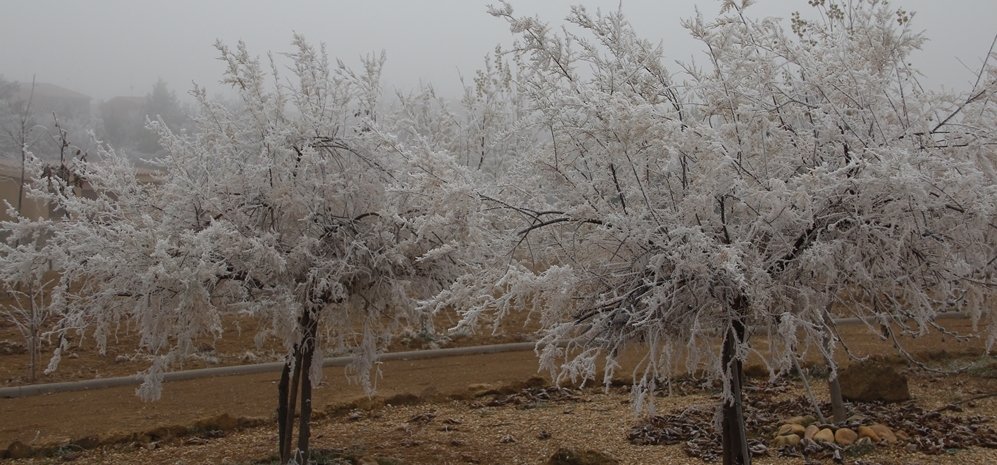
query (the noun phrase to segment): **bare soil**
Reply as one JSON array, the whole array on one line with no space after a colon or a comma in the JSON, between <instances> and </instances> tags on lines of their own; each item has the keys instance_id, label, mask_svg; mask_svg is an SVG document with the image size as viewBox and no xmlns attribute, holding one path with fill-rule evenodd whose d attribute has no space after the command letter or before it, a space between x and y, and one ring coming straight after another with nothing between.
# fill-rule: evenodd
<instances>
[{"instance_id":1,"label":"bare soil","mask_svg":"<svg viewBox=\"0 0 997 465\"><path fill-rule=\"evenodd\" d=\"M534 380L528 387L493 384L471 386L451 398L398 396L393 400L360 401L344 405L330 406L313 426L313 445L324 458L339 457L337 464L543 464L560 448L600 451L624 464L703 464L701 460L687 455L681 444L666 446L637 446L627 441L627 431L637 423L626 387L576 389L539 389L542 381ZM269 424L224 431L206 430L178 437L144 437L83 451L70 446L52 452L50 457L9 461L13 464L51 464L67 462L82 464L222 464L243 465L271 463L276 433ZM928 409L937 409L954 402L965 401L997 386L996 373L984 372L954 376L933 376L921 372L911 377L911 389L918 405ZM926 464L979 465L997 463L997 449L975 447L949 450L939 456L908 451L901 445L881 445L858 457L847 457L843 463L893 465ZM718 399L708 391L657 397L657 406L662 413L677 413L694 406L710 408ZM997 407L996 397L986 397L963 403L961 416L984 415L994 418ZM803 464L804 458L782 456L773 449L768 455L755 458L757 464ZM799 383L794 383L782 396L802 396ZM751 431L750 435L768 438L772 431ZM830 459L817 459L808 463L835 463ZM890 424L891 418L879 418L883 423ZM754 385L764 385L767 381L755 380ZM818 397L827 393L818 387Z\"/></svg>"},{"instance_id":2,"label":"bare soil","mask_svg":"<svg viewBox=\"0 0 997 465\"><path fill-rule=\"evenodd\" d=\"M702 463L674 446L633 446L626 441L626 432L637 421L625 389L582 391L575 400L553 399L525 408L516 405L484 406L479 393L510 393L538 373L534 353L527 351L425 360L384 362L376 397L368 397L338 369L327 369L325 383L316 391L314 404L320 413L314 427L314 446L354 457L394 457L406 464L435 463L543 463L559 447L597 449L616 457L623 463ZM0 451L17 441L50 456L23 463L59 463L69 458L78 463L225 463L242 464L268 458L277 434L272 426L277 374L225 377L168 383L159 402L141 403L130 387L0 400ZM904 342L919 357L937 365L954 366L953 358L982 367L976 375L936 376L918 372L911 381L916 401L931 408L976 396L997 393L997 369L992 358L979 358L985 343L978 338L959 342L948 336L937 334ZM997 463L993 449L972 449L947 456L924 457L890 447L861 458L868 463ZM892 353L888 345L861 326L847 326L841 335L857 355L879 355ZM85 373L92 359L102 375L129 374L145 367L106 360L116 355L80 355L78 373ZM666 412L696 404L713 403L709 393L657 398L659 411ZM991 396L972 402L966 413L995 417L997 405ZM238 353L237 337L225 337L223 345L216 345L215 353ZM968 320L946 321L951 330L970 331ZM19 362L17 355L0 356L0 370ZM758 463L802 463L802 459L769 458ZM494 342L489 334L471 342ZM765 340L758 340L757 349L765 351ZM122 337L122 350L132 349ZM827 395L818 385L818 395Z\"/></svg>"}]
</instances>

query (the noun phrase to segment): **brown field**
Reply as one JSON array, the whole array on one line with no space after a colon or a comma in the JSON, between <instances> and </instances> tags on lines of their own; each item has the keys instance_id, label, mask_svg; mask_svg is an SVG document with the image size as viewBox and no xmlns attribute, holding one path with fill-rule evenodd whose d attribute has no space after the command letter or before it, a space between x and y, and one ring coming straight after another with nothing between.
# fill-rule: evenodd
<instances>
[{"instance_id":1,"label":"brown field","mask_svg":"<svg viewBox=\"0 0 997 465\"><path fill-rule=\"evenodd\" d=\"M327 369L325 382L315 393L314 448L340 451L352 457L392 457L405 464L460 463L504 464L543 463L559 447L580 447L600 450L618 458L623 463L703 463L698 459L686 457L679 446L635 446L626 441L626 430L637 421L624 388L582 390L574 400L552 400L532 409L514 405L487 406L480 393L496 387L500 393L511 393L538 372L535 356L530 351L383 363L376 396L370 399L337 368ZM15 441L32 446L47 456L13 463L122 463L167 464L252 463L270 456L276 433L270 424L275 403L277 373L166 383L161 401L144 404L134 396L134 386L0 400L0 451ZM943 377L912 369L911 389L917 404L928 409L976 396L997 395L997 361L983 353L983 340L958 341L936 334L905 342L916 354L932 364L948 366L966 362L984 368L974 373ZM121 360L134 354L134 340L123 335L103 357L82 347L77 358L66 359L55 380L131 374L145 367L141 359ZM994 449L972 448L937 457L908 453L900 446L880 449L860 459L870 464L997 463ZM228 333L209 351L219 364L240 364L255 331L245 322L242 333ZM842 336L859 355L889 354L889 348L861 326L847 326ZM709 392L657 398L658 411L667 412L693 404L713 405ZM13 381L23 368L25 355L4 355L0 357L0 370ZM994 396L973 401L964 413L994 418L997 407ZM523 333L500 336L478 336L453 342L459 345L522 339ZM803 459L768 457L756 463L803 463ZM967 320L948 320L950 329L970 331ZM0 329L1 339L14 337L9 326ZM192 361L185 369L209 363L203 357ZM826 396L825 390L816 382L817 396ZM549 439L539 439L540 430L549 432ZM400 342L395 349L410 348Z\"/></svg>"}]
</instances>

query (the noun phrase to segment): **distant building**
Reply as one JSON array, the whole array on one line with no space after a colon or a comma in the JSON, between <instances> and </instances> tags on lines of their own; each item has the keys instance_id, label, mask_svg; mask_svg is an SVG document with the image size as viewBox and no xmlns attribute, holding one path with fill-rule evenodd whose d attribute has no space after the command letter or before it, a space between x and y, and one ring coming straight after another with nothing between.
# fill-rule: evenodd
<instances>
[{"instance_id":1,"label":"distant building","mask_svg":"<svg viewBox=\"0 0 997 465\"><path fill-rule=\"evenodd\" d=\"M31 113L39 117L50 117L54 113L62 119L88 119L91 114L91 97L53 84L38 82L34 84L34 88L32 92L32 83L17 83L17 89L14 93L14 101L19 102L26 102L31 98Z\"/></svg>"}]
</instances>

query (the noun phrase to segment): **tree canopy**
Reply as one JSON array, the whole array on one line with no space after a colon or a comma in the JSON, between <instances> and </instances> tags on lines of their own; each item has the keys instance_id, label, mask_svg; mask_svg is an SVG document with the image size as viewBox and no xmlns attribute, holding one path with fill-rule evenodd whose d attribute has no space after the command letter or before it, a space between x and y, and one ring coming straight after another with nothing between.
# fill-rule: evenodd
<instances>
[{"instance_id":1,"label":"tree canopy","mask_svg":"<svg viewBox=\"0 0 997 465\"><path fill-rule=\"evenodd\" d=\"M840 348L829 313L860 318L873 328L891 324L915 336L937 327L934 318L943 310L964 310L976 321L992 311L997 240L997 188L994 175L996 66L986 62L974 87L961 95L923 90L908 57L925 39L910 28L910 15L883 2L857 2L847 9L834 2L813 2L819 19L795 14L788 25L774 18L753 19L745 3L727 1L717 18L693 17L684 24L706 52L706 63L685 63L674 73L665 67L662 47L637 36L621 11L593 13L575 6L562 33L537 18L516 16L507 2L491 9L491 15L506 21L518 40L507 53L519 60L517 91L528 96L535 123L552 137L519 156L501 194L489 202L504 219L491 222L505 228L506 253L482 250L481 271L466 276L440 297L439 305L465 305L465 324L472 327L482 315L531 308L543 327L538 348L542 364L560 379L590 379L603 367L607 383L622 347L637 343L645 357L635 371L637 407L654 409L648 394L682 362L687 368L704 368L724 384L725 405L738 408L740 365L752 351L752 335L768 334L772 347L762 355L776 370L788 369L802 347L816 347L833 364L832 352ZM992 318L987 344L992 347L997 331ZM510 263L508 253L525 257ZM904 353L894 333L887 334Z\"/></svg>"},{"instance_id":2,"label":"tree canopy","mask_svg":"<svg viewBox=\"0 0 997 465\"><path fill-rule=\"evenodd\" d=\"M175 132L161 120L151 121L165 153L155 171L139 172L114 149L78 168L96 195L78 197L36 182L32 194L59 205L67 214L61 221L20 219L2 224L12 234L1 250L0 270L8 286L38 280L49 264L61 273L51 300L62 316L61 331L89 329L101 344L125 320L138 325L142 347L158 356L140 393L158 397L160 374L202 335L220 335L223 312L242 311L265 322L262 337L276 337L287 349L278 413L282 459L307 457L307 417L303 408L298 454L289 451L297 385L304 400L321 374L321 346L352 347L365 385L376 353L400 322L419 321L433 312L455 307L464 315L458 330L473 330L483 317L526 309L538 316L540 363L559 381L612 377L620 350L637 346L644 357L635 370L637 409L653 410L652 391L679 366L702 368L723 383L724 463L749 463L740 403L741 365L753 351L752 337L768 335L771 349L759 354L775 370L787 370L804 347L814 347L834 366L835 316L856 316L901 347L897 334L940 330L935 317L947 309L967 312L975 322L992 315L997 247L996 65L985 61L972 89L960 94L924 90L908 58L925 39L911 28L911 14L880 1L810 2L816 12L781 19L752 17L748 2L726 1L715 19L696 16L683 24L702 45L706 60L666 67L664 47L638 37L621 11L593 13L574 6L562 31L536 18L517 16L507 2L489 9L492 15L508 23L517 43L490 56L455 111L427 88L406 96L386 115L379 103L383 56L368 56L355 71L296 36L286 79L274 57L265 65L240 46L216 45L226 68L224 79L238 94L243 108L233 112L194 89L200 110L191 132ZM988 348L997 340L997 321L989 318Z\"/></svg>"}]
</instances>

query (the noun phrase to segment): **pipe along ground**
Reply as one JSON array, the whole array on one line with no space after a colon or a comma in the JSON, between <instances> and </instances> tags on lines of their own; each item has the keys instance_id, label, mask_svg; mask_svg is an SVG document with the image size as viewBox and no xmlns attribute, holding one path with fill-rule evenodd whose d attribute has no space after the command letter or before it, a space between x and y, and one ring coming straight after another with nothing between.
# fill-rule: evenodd
<instances>
[{"instance_id":1,"label":"pipe along ground","mask_svg":"<svg viewBox=\"0 0 997 465\"><path fill-rule=\"evenodd\" d=\"M79 381L26 385L0 388L0 398L17 398L64 392L91 390L140 384L145 380L142 375L123 376ZM522 342L465 347L395 352L380 354L376 360L386 361L429 359L465 355L473 355L532 350L535 346L535 342ZM212 377L255 374L273 372L278 372L284 367L284 362L271 362L258 364L207 368L163 373L163 382L181 381ZM353 356L327 357L323 363L323 367L339 367L346 366L354 360ZM843 318L834 320L836 325L864 324L861 318ZM968 315L956 312L938 314L937 319L966 319Z\"/></svg>"}]
</instances>

